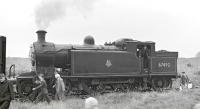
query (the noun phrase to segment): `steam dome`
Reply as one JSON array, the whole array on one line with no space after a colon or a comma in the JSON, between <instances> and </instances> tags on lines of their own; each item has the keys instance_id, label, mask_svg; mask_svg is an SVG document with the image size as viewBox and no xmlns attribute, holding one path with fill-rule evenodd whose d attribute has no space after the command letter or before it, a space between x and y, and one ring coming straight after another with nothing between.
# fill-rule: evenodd
<instances>
[{"instance_id":1,"label":"steam dome","mask_svg":"<svg viewBox=\"0 0 200 109\"><path fill-rule=\"evenodd\" d=\"M95 40L94 39L91 35L89 35L85 37L84 40L84 44L87 45L94 45L95 44Z\"/></svg>"}]
</instances>

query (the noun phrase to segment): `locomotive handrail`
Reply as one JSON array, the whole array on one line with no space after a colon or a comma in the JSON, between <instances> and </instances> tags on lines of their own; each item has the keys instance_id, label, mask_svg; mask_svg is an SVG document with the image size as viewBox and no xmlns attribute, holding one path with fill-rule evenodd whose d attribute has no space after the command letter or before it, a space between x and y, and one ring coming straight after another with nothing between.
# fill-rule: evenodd
<instances>
[{"instance_id":1,"label":"locomotive handrail","mask_svg":"<svg viewBox=\"0 0 200 109\"><path fill-rule=\"evenodd\" d=\"M50 53L55 54L61 51L67 50L66 51L69 49L59 49L61 50L54 51L50 51L38 52L41 53Z\"/></svg>"},{"instance_id":2,"label":"locomotive handrail","mask_svg":"<svg viewBox=\"0 0 200 109\"><path fill-rule=\"evenodd\" d=\"M53 51L49 51L37 52L43 54L44 53L48 53L46 54L52 53L50 54L55 54L62 51L68 51L70 49L59 49L61 50ZM72 50L102 50L104 48L72 48Z\"/></svg>"}]
</instances>

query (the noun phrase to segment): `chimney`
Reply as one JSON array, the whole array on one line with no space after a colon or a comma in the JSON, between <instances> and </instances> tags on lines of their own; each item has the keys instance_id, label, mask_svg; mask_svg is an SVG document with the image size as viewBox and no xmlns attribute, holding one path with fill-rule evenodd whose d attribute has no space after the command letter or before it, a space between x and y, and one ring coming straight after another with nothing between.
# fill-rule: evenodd
<instances>
[{"instance_id":1,"label":"chimney","mask_svg":"<svg viewBox=\"0 0 200 109\"><path fill-rule=\"evenodd\" d=\"M39 30L36 32L38 37L38 41L36 42L42 43L47 42L45 40L45 36L47 32L44 30Z\"/></svg>"}]
</instances>

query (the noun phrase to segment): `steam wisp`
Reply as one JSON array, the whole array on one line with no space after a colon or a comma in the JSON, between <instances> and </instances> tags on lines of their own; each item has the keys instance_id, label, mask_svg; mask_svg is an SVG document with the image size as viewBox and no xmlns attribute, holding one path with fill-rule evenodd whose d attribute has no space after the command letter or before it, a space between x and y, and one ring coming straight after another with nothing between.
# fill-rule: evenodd
<instances>
[{"instance_id":1,"label":"steam wisp","mask_svg":"<svg viewBox=\"0 0 200 109\"><path fill-rule=\"evenodd\" d=\"M43 1L35 10L35 21L38 28L44 30L48 28L51 23L52 22L59 19L63 18L66 14L68 8L76 9L77 10L84 16L86 16L85 14L93 9L93 7L94 3L98 0L43 0Z\"/></svg>"}]
</instances>

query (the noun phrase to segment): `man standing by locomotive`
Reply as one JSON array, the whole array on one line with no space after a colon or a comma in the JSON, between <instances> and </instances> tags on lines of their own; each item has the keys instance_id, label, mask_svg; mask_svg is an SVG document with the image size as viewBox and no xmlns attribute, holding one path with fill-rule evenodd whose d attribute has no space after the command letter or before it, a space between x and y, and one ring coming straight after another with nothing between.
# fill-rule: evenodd
<instances>
[{"instance_id":1,"label":"man standing by locomotive","mask_svg":"<svg viewBox=\"0 0 200 109\"><path fill-rule=\"evenodd\" d=\"M186 72L182 72L180 79L180 84L182 89L187 87L189 80L188 76L184 73Z\"/></svg>"},{"instance_id":2,"label":"man standing by locomotive","mask_svg":"<svg viewBox=\"0 0 200 109\"><path fill-rule=\"evenodd\" d=\"M63 80L57 72L55 75L56 82L55 80L55 85L52 87L55 87L56 90L55 97L56 100L63 100L64 98L65 85Z\"/></svg>"},{"instance_id":3,"label":"man standing by locomotive","mask_svg":"<svg viewBox=\"0 0 200 109\"><path fill-rule=\"evenodd\" d=\"M45 80L44 79L42 74L39 74L38 76L39 80L38 83L39 81L39 86L36 87L31 90L35 91L33 90L39 90L40 88L40 91L37 97L36 98L35 102L37 103L42 100L46 100L49 104L51 101L51 100L49 96L48 95L47 85Z\"/></svg>"},{"instance_id":4,"label":"man standing by locomotive","mask_svg":"<svg viewBox=\"0 0 200 109\"><path fill-rule=\"evenodd\" d=\"M139 52L139 57L142 59L143 67L144 72L149 73L149 60L150 52L149 48L145 45L144 45ZM143 78L143 90L147 90L148 89L147 82L148 81L147 78Z\"/></svg>"},{"instance_id":5,"label":"man standing by locomotive","mask_svg":"<svg viewBox=\"0 0 200 109\"><path fill-rule=\"evenodd\" d=\"M5 74L1 73L0 76L0 109L9 109L10 103L12 99L13 101L14 97L13 88L11 83L6 79Z\"/></svg>"}]
</instances>

